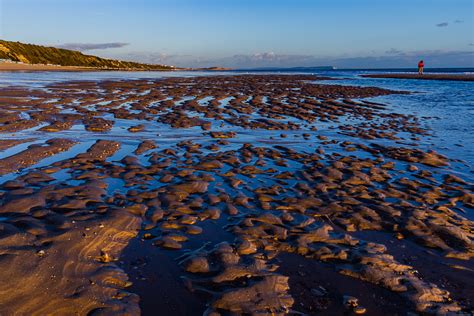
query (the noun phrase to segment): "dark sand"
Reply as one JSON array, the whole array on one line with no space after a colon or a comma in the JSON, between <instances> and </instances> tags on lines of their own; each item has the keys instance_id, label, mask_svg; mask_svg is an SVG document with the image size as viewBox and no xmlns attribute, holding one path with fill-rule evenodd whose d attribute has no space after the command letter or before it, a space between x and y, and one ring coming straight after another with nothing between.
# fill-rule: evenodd
<instances>
[{"instance_id":1,"label":"dark sand","mask_svg":"<svg viewBox=\"0 0 474 316\"><path fill-rule=\"evenodd\" d=\"M408 74L404 73L399 74L393 73L387 74L371 74L361 75L362 77L373 78L385 78L404 79L408 79L431 80L444 80L465 81L474 81L474 74L436 74L426 73L422 75L415 73Z\"/></svg>"},{"instance_id":2,"label":"dark sand","mask_svg":"<svg viewBox=\"0 0 474 316\"><path fill-rule=\"evenodd\" d=\"M0 314L158 315L234 315L241 314L282 315L295 312L311 315L365 314L369 315L446 314L453 312L472 312L474 292L474 223L463 216L474 209L473 185L452 174L450 157L419 149L417 142L430 132L417 116L389 112L383 104L366 101L367 97L399 93L382 89L313 84L317 77L301 75L244 75L147 80L56 83L46 89L6 88L0 90L0 133L5 136L0 145L0 173L10 180L0 184Z\"/></svg>"}]
</instances>

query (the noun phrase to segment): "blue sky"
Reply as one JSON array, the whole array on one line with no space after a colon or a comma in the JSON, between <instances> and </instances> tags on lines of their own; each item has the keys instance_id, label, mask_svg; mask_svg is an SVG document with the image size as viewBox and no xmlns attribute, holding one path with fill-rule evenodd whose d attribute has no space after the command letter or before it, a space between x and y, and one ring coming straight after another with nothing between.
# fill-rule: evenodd
<instances>
[{"instance_id":1,"label":"blue sky","mask_svg":"<svg viewBox=\"0 0 474 316\"><path fill-rule=\"evenodd\" d=\"M411 66L422 57L428 66L474 66L474 0L272 0L44 0L0 0L0 38L10 40L79 49L88 54L147 62L173 64L180 66L209 66L216 65L236 67L335 65L341 67L398 67Z\"/></svg>"}]
</instances>

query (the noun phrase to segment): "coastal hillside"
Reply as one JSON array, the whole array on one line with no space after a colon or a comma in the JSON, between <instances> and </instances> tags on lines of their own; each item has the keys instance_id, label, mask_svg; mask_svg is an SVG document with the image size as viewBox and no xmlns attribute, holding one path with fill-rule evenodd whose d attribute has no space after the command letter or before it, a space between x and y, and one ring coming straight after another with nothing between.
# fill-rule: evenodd
<instances>
[{"instance_id":1,"label":"coastal hillside","mask_svg":"<svg viewBox=\"0 0 474 316\"><path fill-rule=\"evenodd\" d=\"M29 64L48 64L66 66L88 67L106 69L124 69L147 70L172 70L176 68L170 66L147 64L109 59L102 58L95 56L84 54L78 51L64 49L9 41L0 40L0 60L2 59Z\"/></svg>"}]
</instances>

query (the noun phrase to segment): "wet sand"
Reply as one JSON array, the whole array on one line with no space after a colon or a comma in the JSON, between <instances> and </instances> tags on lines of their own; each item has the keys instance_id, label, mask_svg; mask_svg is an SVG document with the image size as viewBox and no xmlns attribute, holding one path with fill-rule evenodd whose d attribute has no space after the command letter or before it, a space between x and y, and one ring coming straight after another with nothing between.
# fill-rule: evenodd
<instances>
[{"instance_id":1,"label":"wet sand","mask_svg":"<svg viewBox=\"0 0 474 316\"><path fill-rule=\"evenodd\" d=\"M403 92L375 88L314 84L317 77L308 75L245 75L113 81L90 81L55 83L43 88L4 88L0 90L0 131L2 138L0 145L0 314L64 314L169 315L292 314L324 315L331 314L404 315L408 313L441 314L473 311L474 223L465 216L474 209L473 185L452 172L452 158L418 148L418 142L431 133L417 116L396 113L366 98Z\"/></svg>"},{"instance_id":2,"label":"wet sand","mask_svg":"<svg viewBox=\"0 0 474 316\"><path fill-rule=\"evenodd\" d=\"M426 73L422 75L415 73L408 74L406 73L402 73L398 74L394 73L388 74L373 74L361 75L362 77L373 78L383 78L406 79L430 80L441 80L464 81L474 81L474 74L436 74Z\"/></svg>"}]
</instances>

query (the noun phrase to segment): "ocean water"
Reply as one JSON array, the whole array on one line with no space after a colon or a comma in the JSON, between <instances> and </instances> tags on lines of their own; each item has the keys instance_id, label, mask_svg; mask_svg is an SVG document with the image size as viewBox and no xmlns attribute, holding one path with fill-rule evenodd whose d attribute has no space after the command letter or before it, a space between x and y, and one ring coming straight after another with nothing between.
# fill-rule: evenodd
<instances>
[{"instance_id":1,"label":"ocean water","mask_svg":"<svg viewBox=\"0 0 474 316\"><path fill-rule=\"evenodd\" d=\"M388 79L382 78L364 78L359 76L370 72L366 71L341 71L339 72L328 72L324 74L341 79L336 81L326 81L324 83L363 86L372 86L394 90L408 91L412 94L397 94L372 98L371 100L389 105L390 111L407 114L413 114L423 118L422 123L432 130L432 135L421 139L420 146L424 149L433 149L449 157L464 160L467 166L462 172L466 177L474 179L474 82L421 80Z\"/></svg>"},{"instance_id":2,"label":"ocean water","mask_svg":"<svg viewBox=\"0 0 474 316\"><path fill-rule=\"evenodd\" d=\"M105 80L125 80L151 78L176 77L184 77L208 75L211 75L215 73L203 72L188 72L184 71L180 72L135 72L113 71L111 72L102 71L98 72L0 72L0 87L13 86L22 86L41 87L56 82L92 80L94 81Z\"/></svg>"}]
</instances>

